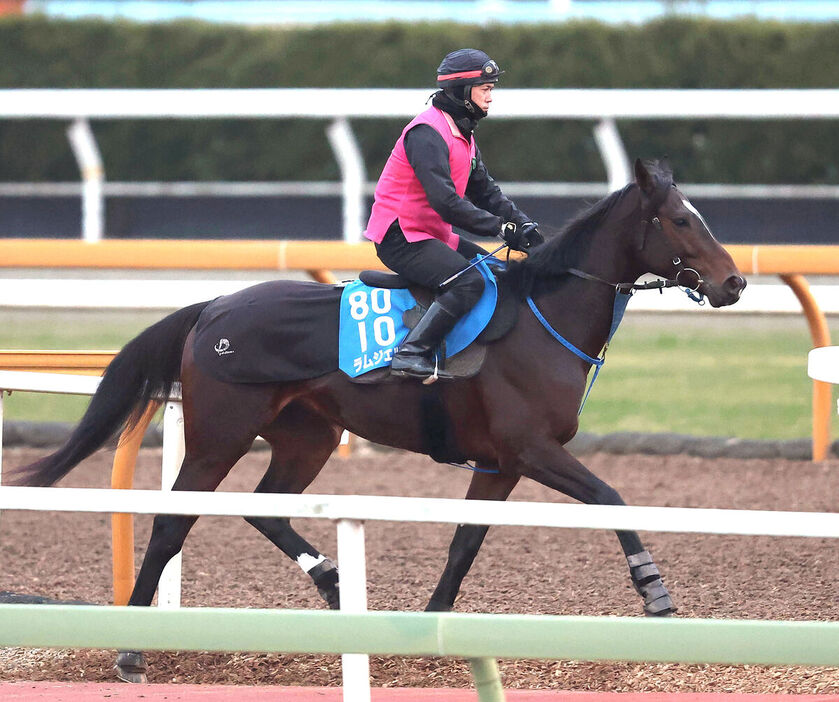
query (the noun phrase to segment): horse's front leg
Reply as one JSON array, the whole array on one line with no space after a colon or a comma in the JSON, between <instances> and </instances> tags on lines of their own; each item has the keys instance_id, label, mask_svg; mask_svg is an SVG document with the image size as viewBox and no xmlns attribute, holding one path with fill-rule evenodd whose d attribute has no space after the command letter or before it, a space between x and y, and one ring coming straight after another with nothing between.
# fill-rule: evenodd
<instances>
[{"instance_id":1,"label":"horse's front leg","mask_svg":"<svg viewBox=\"0 0 839 702\"><path fill-rule=\"evenodd\" d=\"M457 527L449 549L448 558L444 571L425 611L449 611L453 608L454 602L464 578L468 572L482 544L489 527L485 525L462 524ZM518 476L474 472L465 499L506 500L519 480Z\"/></svg>"},{"instance_id":2,"label":"horse's front leg","mask_svg":"<svg viewBox=\"0 0 839 702\"><path fill-rule=\"evenodd\" d=\"M560 444L549 439L531 440L514 460L520 473L586 504L611 505L626 505L616 490L595 476ZM662 580L660 573L650 554L643 546L637 533L633 531L616 531L617 535L627 560L633 585L644 601L644 612L649 616L666 616L674 613L676 609Z\"/></svg>"}]
</instances>

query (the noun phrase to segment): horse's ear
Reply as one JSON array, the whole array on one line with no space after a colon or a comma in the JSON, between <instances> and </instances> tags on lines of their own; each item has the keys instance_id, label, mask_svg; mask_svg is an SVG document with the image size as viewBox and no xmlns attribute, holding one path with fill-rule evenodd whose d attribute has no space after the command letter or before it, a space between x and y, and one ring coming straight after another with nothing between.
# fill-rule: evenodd
<instances>
[{"instance_id":1,"label":"horse's ear","mask_svg":"<svg viewBox=\"0 0 839 702\"><path fill-rule=\"evenodd\" d=\"M637 158L635 161L634 166L635 180L641 191L648 197L652 197L656 189L656 184L655 179L651 174L641 159Z\"/></svg>"}]
</instances>

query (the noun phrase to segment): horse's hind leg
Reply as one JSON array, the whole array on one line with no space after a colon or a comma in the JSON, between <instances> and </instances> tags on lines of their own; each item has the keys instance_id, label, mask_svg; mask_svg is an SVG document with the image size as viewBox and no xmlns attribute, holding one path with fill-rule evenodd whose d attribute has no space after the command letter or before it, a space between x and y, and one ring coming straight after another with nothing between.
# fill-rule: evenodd
<instances>
[{"instance_id":1,"label":"horse's hind leg","mask_svg":"<svg viewBox=\"0 0 839 702\"><path fill-rule=\"evenodd\" d=\"M150 540L128 604L132 606L150 606L164 567L182 548L189 531L197 520L197 516L171 515L157 515L154 519ZM247 452L247 447L241 447L231 453L196 456L188 450L177 478L172 490L187 490L214 491L239 458ZM144 655L138 651L121 651L117 657L115 668L118 678L127 682L145 683L147 667Z\"/></svg>"},{"instance_id":2,"label":"horse's hind leg","mask_svg":"<svg viewBox=\"0 0 839 702\"><path fill-rule=\"evenodd\" d=\"M462 582L469 570L482 544L489 527L485 525L462 524L457 527L449 548L448 559L443 573L425 611L448 611L452 609ZM465 499L506 500L519 480L518 476L512 476L475 472L472 477Z\"/></svg>"},{"instance_id":3,"label":"horse's hind leg","mask_svg":"<svg viewBox=\"0 0 839 702\"><path fill-rule=\"evenodd\" d=\"M531 441L526 454L515 459L521 473L539 482L586 504L615 505L626 505L616 490L595 476L559 444L547 441L541 442ZM627 560L633 585L644 601L644 613L650 616L666 616L674 613L676 609L662 580L658 569L649 553L645 550L637 533L633 531L616 531L617 535Z\"/></svg>"},{"instance_id":4,"label":"horse's hind leg","mask_svg":"<svg viewBox=\"0 0 839 702\"><path fill-rule=\"evenodd\" d=\"M326 420L302 403L293 403L286 407L268 429L260 433L272 446L272 456L268 469L257 487L256 492L299 494L314 480L339 442L342 429ZM264 535L311 577L321 596L333 610L339 608L338 571L334 563L312 546L293 529L288 518L263 518L250 517L245 519Z\"/></svg>"},{"instance_id":5,"label":"horse's hind leg","mask_svg":"<svg viewBox=\"0 0 839 702\"><path fill-rule=\"evenodd\" d=\"M184 423L186 450L183 462L172 490L214 491L236 462L248 451L261 427L267 425L276 414L276 400L273 388L228 385L206 378L196 378L197 370L187 365L182 373L184 388ZM132 606L147 606L151 603L164 567L182 548L185 540L197 517L177 515L157 515L154 520L150 540L128 604ZM130 682L144 682L147 667L143 654L135 651L119 652L116 663L117 677Z\"/></svg>"}]
</instances>

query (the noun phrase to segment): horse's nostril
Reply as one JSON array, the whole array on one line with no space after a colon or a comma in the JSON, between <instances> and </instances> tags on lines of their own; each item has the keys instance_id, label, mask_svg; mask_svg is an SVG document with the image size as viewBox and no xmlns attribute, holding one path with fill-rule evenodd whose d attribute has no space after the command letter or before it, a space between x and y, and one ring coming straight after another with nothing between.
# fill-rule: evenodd
<instances>
[{"instance_id":1,"label":"horse's nostril","mask_svg":"<svg viewBox=\"0 0 839 702\"><path fill-rule=\"evenodd\" d=\"M740 294L746 286L746 281L741 275L732 275L727 278L723 285L724 289L731 294L736 295Z\"/></svg>"}]
</instances>

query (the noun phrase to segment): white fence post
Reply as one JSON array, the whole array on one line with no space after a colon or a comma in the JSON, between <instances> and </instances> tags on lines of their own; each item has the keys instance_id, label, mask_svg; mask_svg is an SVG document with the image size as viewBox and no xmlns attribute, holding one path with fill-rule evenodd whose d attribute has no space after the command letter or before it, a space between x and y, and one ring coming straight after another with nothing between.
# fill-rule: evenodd
<instances>
[{"instance_id":1,"label":"white fence post","mask_svg":"<svg viewBox=\"0 0 839 702\"><path fill-rule=\"evenodd\" d=\"M82 236L85 241L95 242L101 240L104 229L104 204L103 189L104 171L101 157L94 136L87 119L78 117L66 131L82 177Z\"/></svg>"},{"instance_id":2,"label":"white fence post","mask_svg":"<svg viewBox=\"0 0 839 702\"><path fill-rule=\"evenodd\" d=\"M184 424L182 402L168 401L164 410L163 425L163 436L161 482L161 490L171 490L179 471L185 454L184 435ZM181 587L182 553L178 553L169 562L164 569L159 582L158 593L158 607L171 609L180 607Z\"/></svg>"},{"instance_id":3,"label":"white fence post","mask_svg":"<svg viewBox=\"0 0 839 702\"><path fill-rule=\"evenodd\" d=\"M619 190L633 179L632 169L618 130L614 118L604 118L598 122L594 128L594 136L606 168L609 191Z\"/></svg>"},{"instance_id":4,"label":"white fence post","mask_svg":"<svg viewBox=\"0 0 839 702\"><path fill-rule=\"evenodd\" d=\"M363 521L340 519L337 525L338 551L340 608L342 612L358 613L367 612L366 572L366 557ZM343 696L344 702L370 702L371 698L369 667L369 657L365 654L342 654Z\"/></svg>"},{"instance_id":5,"label":"white fence post","mask_svg":"<svg viewBox=\"0 0 839 702\"><path fill-rule=\"evenodd\" d=\"M362 155L350 126L346 118L340 117L331 123L327 130L327 135L339 165L342 177L343 221L343 239L350 244L361 241L363 228L362 215L364 208L364 193L365 169Z\"/></svg>"}]
</instances>

